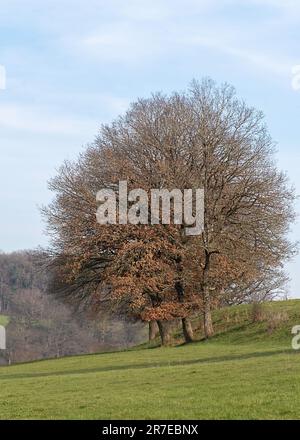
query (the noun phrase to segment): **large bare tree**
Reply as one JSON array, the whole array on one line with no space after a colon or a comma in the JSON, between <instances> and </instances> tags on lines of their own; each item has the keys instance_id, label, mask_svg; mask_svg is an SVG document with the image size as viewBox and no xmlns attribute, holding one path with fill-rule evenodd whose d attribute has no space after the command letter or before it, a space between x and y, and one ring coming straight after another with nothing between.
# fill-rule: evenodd
<instances>
[{"instance_id":1,"label":"large bare tree","mask_svg":"<svg viewBox=\"0 0 300 440\"><path fill-rule=\"evenodd\" d=\"M188 316L198 309L202 310L205 336L210 337L213 333L211 309L237 298L239 302L257 292L257 286L269 293L273 290L269 273L277 274L284 261L293 254L294 248L287 238L288 228L294 217L293 205L294 195L285 175L277 170L274 160L274 145L265 125L263 115L237 98L234 89L227 84L217 87L210 79L199 83L194 81L187 92L166 96L157 94L132 104L128 112L110 125L103 126L93 145L89 146L76 163L65 163L49 187L57 194L55 200L44 212L48 220L49 230L53 235L53 253L56 261L64 261L64 271L68 286L60 290L73 301L89 303L90 307L105 303L116 309L120 305L127 313L129 309L140 318L162 322L178 317L182 318L184 331L187 341L193 338ZM127 180L129 188L141 188L192 189L203 188L205 193L204 230L199 236L186 236L185 225L115 225L101 226L96 223L95 214L97 207L95 193L102 188L116 189L119 180Z\"/></svg>"}]
</instances>

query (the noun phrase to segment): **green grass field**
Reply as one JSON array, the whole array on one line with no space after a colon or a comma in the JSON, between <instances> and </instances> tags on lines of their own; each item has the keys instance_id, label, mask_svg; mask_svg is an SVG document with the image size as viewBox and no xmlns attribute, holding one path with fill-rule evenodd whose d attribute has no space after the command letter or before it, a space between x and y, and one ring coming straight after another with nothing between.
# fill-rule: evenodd
<instances>
[{"instance_id":1,"label":"green grass field","mask_svg":"<svg viewBox=\"0 0 300 440\"><path fill-rule=\"evenodd\" d=\"M45 361L0 368L0 418L6 419L201 419L300 419L300 352L291 349L291 327L300 323L300 300L266 303L261 320L253 323L250 306L241 306L220 310L213 315L217 334L211 341L201 341L188 345L180 345L180 334L176 339L176 346L168 348L159 348L142 346L130 351L76 357Z\"/></svg>"}]
</instances>

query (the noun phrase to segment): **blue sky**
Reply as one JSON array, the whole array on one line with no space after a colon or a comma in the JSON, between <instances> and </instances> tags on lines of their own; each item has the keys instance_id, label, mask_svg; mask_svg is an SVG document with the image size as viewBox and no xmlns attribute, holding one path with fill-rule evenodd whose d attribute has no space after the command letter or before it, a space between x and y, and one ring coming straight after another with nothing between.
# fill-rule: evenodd
<instances>
[{"instance_id":1,"label":"blue sky","mask_svg":"<svg viewBox=\"0 0 300 440\"><path fill-rule=\"evenodd\" d=\"M151 92L159 90L169 92L186 88L191 79L209 76L219 82L228 81L236 87L238 95L254 106L264 111L270 132L278 145L278 167L286 170L300 195L300 122L300 83L294 76L294 88L292 68L300 64L300 2L296 0L115 0L108 1L95 0L0 0L0 64L6 68L6 90L0 90L0 249L7 251L36 247L47 243L37 206L49 203L51 196L47 189L47 182L64 159L76 157L85 144L93 140L101 123L110 121L125 110L129 103L139 96L148 96ZM287 267L291 277L290 295L300 297L300 256ZM298 239L300 232L299 220L292 230L292 238ZM300 203L296 207L300 214Z\"/></svg>"}]
</instances>

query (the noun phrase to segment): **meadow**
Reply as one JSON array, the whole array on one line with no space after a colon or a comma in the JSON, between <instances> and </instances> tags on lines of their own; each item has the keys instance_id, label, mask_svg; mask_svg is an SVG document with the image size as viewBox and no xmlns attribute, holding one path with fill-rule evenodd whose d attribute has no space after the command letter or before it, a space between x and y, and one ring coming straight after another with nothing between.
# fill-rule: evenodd
<instances>
[{"instance_id":1,"label":"meadow","mask_svg":"<svg viewBox=\"0 0 300 440\"><path fill-rule=\"evenodd\" d=\"M214 312L216 335L209 341L203 340L199 321L198 341L187 345L182 344L181 334L174 334L174 346L166 348L146 344L126 351L57 359L16 365L0 368L0 419L7 419L293 419L300 419L300 352L291 349L291 327L300 323L300 300L266 303L257 316L253 316L253 307L244 305L227 308ZM198 323L196 319L193 324L197 331Z\"/></svg>"}]
</instances>

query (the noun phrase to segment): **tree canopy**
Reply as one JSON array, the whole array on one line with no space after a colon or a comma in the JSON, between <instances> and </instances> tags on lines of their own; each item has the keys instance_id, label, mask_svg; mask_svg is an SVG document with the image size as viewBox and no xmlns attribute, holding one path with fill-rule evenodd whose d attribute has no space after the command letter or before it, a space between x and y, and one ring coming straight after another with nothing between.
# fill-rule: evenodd
<instances>
[{"instance_id":1,"label":"tree canopy","mask_svg":"<svg viewBox=\"0 0 300 440\"><path fill-rule=\"evenodd\" d=\"M188 317L197 312L203 315L204 330L207 337L213 334L211 310L221 304L249 301L253 298L269 298L281 289L286 279L282 271L282 264L293 255L295 247L287 238L289 227L294 218L294 193L284 173L278 171L274 159L274 144L265 125L263 114L236 97L235 90L227 84L217 86L212 80L206 79L201 82L193 81L187 91L168 96L158 93L147 99L140 99L131 105L127 112L108 125L103 126L95 140L75 162L65 162L50 183L50 188L55 194L54 202L43 210L53 239L50 257L53 274L52 290L58 296L79 307L84 305L94 312L104 307L108 308L114 313L120 313L144 321L158 321L163 339L169 340L162 329L166 321L181 317L186 340L192 340L192 332ZM99 225L96 219L97 204L96 193L103 188L116 189L120 180L127 181L129 189L141 188L149 193L152 188L204 189L204 229L200 235L187 236L184 224L179 225L173 220L170 224L146 225L119 224Z\"/></svg>"}]
</instances>

